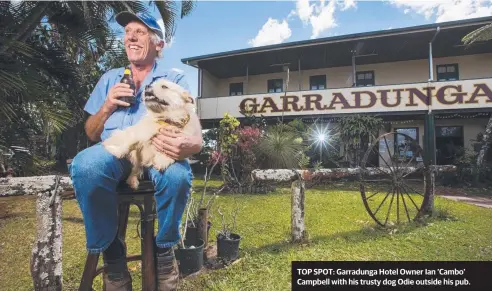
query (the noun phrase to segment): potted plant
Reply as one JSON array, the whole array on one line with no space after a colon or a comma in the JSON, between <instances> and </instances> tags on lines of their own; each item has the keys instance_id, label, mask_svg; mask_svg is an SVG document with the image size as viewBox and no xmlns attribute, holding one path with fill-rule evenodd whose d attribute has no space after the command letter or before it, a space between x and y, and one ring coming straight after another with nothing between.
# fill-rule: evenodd
<instances>
[{"instance_id":1,"label":"potted plant","mask_svg":"<svg viewBox=\"0 0 492 291\"><path fill-rule=\"evenodd\" d=\"M186 224L186 235L185 239L191 241L195 241L199 239L203 240L206 246L208 241L209 233L212 223L210 220L211 216L210 211L213 201L217 197L216 192L208 201L205 207L202 207L200 201L196 201L191 197L189 202L190 208L189 219ZM206 235L203 235L200 230L200 225L202 223L207 225Z\"/></svg>"},{"instance_id":2,"label":"potted plant","mask_svg":"<svg viewBox=\"0 0 492 291\"><path fill-rule=\"evenodd\" d=\"M211 166L210 175L207 167L206 170L204 180L204 188L200 200L195 203L193 197L190 198L191 202L190 205L191 209L189 222L186 225L187 231L185 232L189 235L185 238L192 241L199 239L202 239L204 242L204 246L206 247L208 243L209 231L212 225L210 218L211 218L210 211L213 201L217 198L217 194L223 189L221 189L215 192L209 199L205 206L203 206L205 195L206 194L208 181L210 180L210 176L218 162L218 160ZM207 227L205 234L201 230L200 225Z\"/></svg>"},{"instance_id":3,"label":"potted plant","mask_svg":"<svg viewBox=\"0 0 492 291\"><path fill-rule=\"evenodd\" d=\"M196 238L192 240L186 238L187 227L183 227L183 223L181 226L182 234L180 242L176 251L176 258L179 263L178 267L181 274L186 275L192 274L200 271L203 265L203 251L205 243L203 240ZM187 208L186 219L184 225L187 226L190 214L190 209L193 202L191 198L188 203Z\"/></svg>"},{"instance_id":4,"label":"potted plant","mask_svg":"<svg viewBox=\"0 0 492 291\"><path fill-rule=\"evenodd\" d=\"M219 206L218 212L222 219L222 229L218 233L216 237L217 239L217 257L221 259L226 262L232 262L236 260L239 256L239 248L241 237L238 233L235 233L236 227L236 223L237 215L240 209L236 206L232 212L233 222L232 228L228 226L225 222L224 215Z\"/></svg>"}]
</instances>

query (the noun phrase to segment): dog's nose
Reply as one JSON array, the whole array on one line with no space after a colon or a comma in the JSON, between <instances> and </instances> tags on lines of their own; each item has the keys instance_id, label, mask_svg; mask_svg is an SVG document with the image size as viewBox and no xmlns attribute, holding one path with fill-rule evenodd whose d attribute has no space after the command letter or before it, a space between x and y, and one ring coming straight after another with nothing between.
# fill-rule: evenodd
<instances>
[{"instance_id":1,"label":"dog's nose","mask_svg":"<svg viewBox=\"0 0 492 291\"><path fill-rule=\"evenodd\" d=\"M150 85L146 85L145 88L145 90L150 90L151 88L151 86Z\"/></svg>"}]
</instances>

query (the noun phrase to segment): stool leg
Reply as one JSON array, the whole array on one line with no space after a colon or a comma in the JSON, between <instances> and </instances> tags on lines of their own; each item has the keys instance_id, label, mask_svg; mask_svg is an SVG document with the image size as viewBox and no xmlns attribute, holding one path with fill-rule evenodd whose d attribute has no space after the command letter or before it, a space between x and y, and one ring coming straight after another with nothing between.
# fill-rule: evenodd
<instances>
[{"instance_id":1,"label":"stool leg","mask_svg":"<svg viewBox=\"0 0 492 291\"><path fill-rule=\"evenodd\" d=\"M81 283L78 290L81 291L92 291L93 281L96 272L99 256L99 254L88 254L86 259L86 263L84 269L82 278Z\"/></svg>"},{"instance_id":2,"label":"stool leg","mask_svg":"<svg viewBox=\"0 0 492 291\"><path fill-rule=\"evenodd\" d=\"M155 255L154 244L154 225L155 219L153 205L153 196L147 195L144 199L144 211L141 218L142 229L142 233L141 246L143 251L142 258L142 291L155 291L157 283L156 272L155 260L154 253Z\"/></svg>"},{"instance_id":3,"label":"stool leg","mask_svg":"<svg viewBox=\"0 0 492 291\"><path fill-rule=\"evenodd\" d=\"M118 233L118 237L123 241L125 241L126 236L126 232L128 223L130 207L130 203L122 202L119 206L119 220Z\"/></svg>"}]
</instances>

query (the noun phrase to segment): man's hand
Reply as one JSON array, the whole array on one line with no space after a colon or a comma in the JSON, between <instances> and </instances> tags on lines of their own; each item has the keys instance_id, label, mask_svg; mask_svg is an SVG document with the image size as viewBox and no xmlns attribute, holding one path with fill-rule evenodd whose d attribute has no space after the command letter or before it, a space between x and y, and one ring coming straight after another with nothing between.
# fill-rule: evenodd
<instances>
[{"instance_id":1,"label":"man's hand","mask_svg":"<svg viewBox=\"0 0 492 291\"><path fill-rule=\"evenodd\" d=\"M109 90L108 95L104 104L103 103L103 108L109 113L110 113L114 112L117 108L119 106L123 106L127 107L131 105L130 104L126 102L119 100L119 98L126 96L132 96L134 93L129 84L122 83L118 83L115 85Z\"/></svg>"},{"instance_id":2,"label":"man's hand","mask_svg":"<svg viewBox=\"0 0 492 291\"><path fill-rule=\"evenodd\" d=\"M188 136L179 131L172 131L169 129L162 128L159 134L152 138L152 143L157 151L161 152L171 158L175 160L182 160L194 154L199 152L201 150L202 142L201 138L194 136Z\"/></svg>"},{"instance_id":3,"label":"man's hand","mask_svg":"<svg viewBox=\"0 0 492 291\"><path fill-rule=\"evenodd\" d=\"M94 115L89 117L86 122L85 127L86 133L91 141L100 141L100 136L104 128L104 124L111 114L116 110L119 105L124 106L129 106L131 105L118 99L125 96L133 95L133 91L128 84L118 83L110 89L108 94L104 103L98 112Z\"/></svg>"}]
</instances>

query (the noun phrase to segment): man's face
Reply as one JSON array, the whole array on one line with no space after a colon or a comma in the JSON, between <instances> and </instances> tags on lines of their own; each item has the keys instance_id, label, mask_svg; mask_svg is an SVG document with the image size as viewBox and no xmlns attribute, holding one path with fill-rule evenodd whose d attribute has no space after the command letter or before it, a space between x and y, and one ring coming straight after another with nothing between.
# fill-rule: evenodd
<instances>
[{"instance_id":1,"label":"man's face","mask_svg":"<svg viewBox=\"0 0 492 291\"><path fill-rule=\"evenodd\" d=\"M151 32L146 26L139 22L131 22L126 25L125 30L125 35L124 42L125 48L128 58L131 63L140 64L152 63L161 47L161 46L154 44L151 38Z\"/></svg>"}]
</instances>

